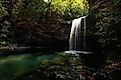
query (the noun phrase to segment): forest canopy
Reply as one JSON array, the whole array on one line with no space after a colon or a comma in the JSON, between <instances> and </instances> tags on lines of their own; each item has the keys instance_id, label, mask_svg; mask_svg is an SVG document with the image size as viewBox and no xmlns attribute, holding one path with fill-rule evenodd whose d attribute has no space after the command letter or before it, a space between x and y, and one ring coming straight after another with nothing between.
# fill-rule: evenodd
<instances>
[{"instance_id":1,"label":"forest canopy","mask_svg":"<svg viewBox=\"0 0 121 80\"><path fill-rule=\"evenodd\" d=\"M82 16L88 13L88 4L86 0L50 0L52 1L46 0L22 0L22 2L19 2L19 6L17 3L17 7L14 7L14 9L13 14L18 13L16 14L20 16L18 17L25 18L31 18L36 20L41 19L44 17L45 19L45 16L49 16L57 18L73 18L77 17Z\"/></svg>"}]
</instances>

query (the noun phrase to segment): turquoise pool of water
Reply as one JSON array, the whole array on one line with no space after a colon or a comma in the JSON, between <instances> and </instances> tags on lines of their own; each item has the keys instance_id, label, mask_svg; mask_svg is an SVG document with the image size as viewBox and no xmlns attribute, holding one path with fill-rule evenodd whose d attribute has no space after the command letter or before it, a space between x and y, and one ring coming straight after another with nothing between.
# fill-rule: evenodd
<instances>
[{"instance_id":1,"label":"turquoise pool of water","mask_svg":"<svg viewBox=\"0 0 121 80\"><path fill-rule=\"evenodd\" d=\"M57 54L60 52L54 52L49 54L43 55L35 55L29 54L15 55L4 56L0 57L0 80L11 80L19 76L20 76L20 75L33 70L37 68L41 63L42 62L47 60L51 60L60 56L60 54Z\"/></svg>"}]
</instances>

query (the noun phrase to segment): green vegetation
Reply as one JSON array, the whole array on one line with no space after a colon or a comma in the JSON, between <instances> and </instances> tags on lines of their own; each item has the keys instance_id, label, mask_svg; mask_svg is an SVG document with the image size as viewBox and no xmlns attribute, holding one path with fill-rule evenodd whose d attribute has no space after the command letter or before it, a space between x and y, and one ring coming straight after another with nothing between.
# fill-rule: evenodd
<instances>
[{"instance_id":1,"label":"green vegetation","mask_svg":"<svg viewBox=\"0 0 121 80\"><path fill-rule=\"evenodd\" d=\"M94 32L97 36L98 34L99 40L99 41L102 45L102 48L117 47L121 46L121 36L120 36L121 34L120 29L121 31L121 26L120 28L121 22L120 24L121 20L121 14L120 10L121 10L120 6L121 6L120 0L110 0L112 1L108 1L99 5L97 8L98 9L95 9L93 14L97 15L96 16L96 21L97 19L96 26L93 28L95 28L95 32Z\"/></svg>"},{"instance_id":2,"label":"green vegetation","mask_svg":"<svg viewBox=\"0 0 121 80\"><path fill-rule=\"evenodd\" d=\"M70 16L70 19L73 18L82 16L88 14L88 5L86 0L52 0L51 5L51 11L57 13L58 16L64 16L62 18L66 17L69 18Z\"/></svg>"},{"instance_id":3,"label":"green vegetation","mask_svg":"<svg viewBox=\"0 0 121 80\"><path fill-rule=\"evenodd\" d=\"M86 0L53 0L47 3L43 1L45 0L23 0L23 2L19 2L19 4L20 8L18 13L19 17L21 17L25 19L33 19L38 20L48 17L46 16L50 16L52 18L60 18L62 19L66 17L66 18L70 18L70 19L75 17L79 17L84 15L88 13L88 5Z\"/></svg>"},{"instance_id":4,"label":"green vegetation","mask_svg":"<svg viewBox=\"0 0 121 80\"><path fill-rule=\"evenodd\" d=\"M8 15L8 13L5 8L5 6L4 8L0 2L0 21L4 16Z\"/></svg>"},{"instance_id":5,"label":"green vegetation","mask_svg":"<svg viewBox=\"0 0 121 80\"><path fill-rule=\"evenodd\" d=\"M2 44L2 46L7 45L5 37L6 39L7 35L5 34L4 33L4 32L8 32L8 28L11 26L7 25L8 22L6 21L5 23L5 17L9 15L6 8L2 6L2 3L0 1L0 48Z\"/></svg>"}]
</instances>

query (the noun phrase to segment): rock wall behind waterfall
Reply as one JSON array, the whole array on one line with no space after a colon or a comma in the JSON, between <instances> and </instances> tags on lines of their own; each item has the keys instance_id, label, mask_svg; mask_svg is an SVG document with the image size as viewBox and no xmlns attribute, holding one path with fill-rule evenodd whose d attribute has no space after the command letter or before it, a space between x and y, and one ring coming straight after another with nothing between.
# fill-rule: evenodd
<instances>
[{"instance_id":1,"label":"rock wall behind waterfall","mask_svg":"<svg viewBox=\"0 0 121 80\"><path fill-rule=\"evenodd\" d=\"M22 21L16 22L15 27L16 33L16 37L17 43L18 43L29 46L61 46L65 45L63 46L67 45L68 47L68 40L70 32L69 29L70 31L70 24L63 24L58 22L54 20L49 20L49 18L47 22L47 20L45 21L40 21L39 23L35 23L31 21Z\"/></svg>"}]
</instances>

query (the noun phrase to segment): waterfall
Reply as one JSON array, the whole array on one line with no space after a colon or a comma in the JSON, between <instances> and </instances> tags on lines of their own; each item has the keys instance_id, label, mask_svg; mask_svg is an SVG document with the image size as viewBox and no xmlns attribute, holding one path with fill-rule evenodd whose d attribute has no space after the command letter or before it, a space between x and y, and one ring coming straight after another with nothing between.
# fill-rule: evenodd
<instances>
[{"instance_id":1,"label":"waterfall","mask_svg":"<svg viewBox=\"0 0 121 80\"><path fill-rule=\"evenodd\" d=\"M69 39L69 49L70 51L77 51L77 50L81 50L81 48L86 49L86 16L85 16L75 19L72 21L72 27L71 26L70 39ZM82 21L83 21L83 24L82 24ZM82 34L83 31L83 34ZM83 36L80 36L83 35ZM82 31L82 30L84 30ZM83 19L83 20L82 20Z\"/></svg>"},{"instance_id":2,"label":"waterfall","mask_svg":"<svg viewBox=\"0 0 121 80\"><path fill-rule=\"evenodd\" d=\"M84 19L84 49L86 49L86 16Z\"/></svg>"}]
</instances>

